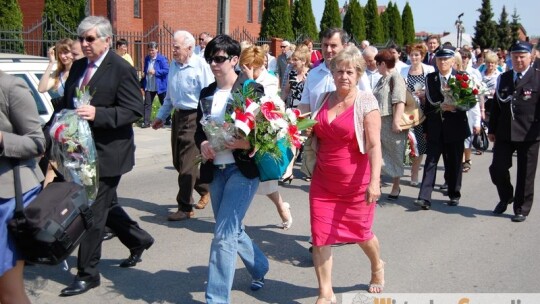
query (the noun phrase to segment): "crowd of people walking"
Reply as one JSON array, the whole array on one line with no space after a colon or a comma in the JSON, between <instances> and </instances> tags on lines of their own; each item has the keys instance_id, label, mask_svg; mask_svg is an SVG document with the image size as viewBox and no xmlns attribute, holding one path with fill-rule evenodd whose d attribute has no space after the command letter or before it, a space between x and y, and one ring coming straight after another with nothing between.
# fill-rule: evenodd
<instances>
[{"instance_id":1,"label":"crowd of people walking","mask_svg":"<svg viewBox=\"0 0 540 304\"><path fill-rule=\"evenodd\" d=\"M444 176L449 208L460 205L463 174L471 170L474 135L479 135L485 123L493 149L493 158L489 171L500 200L494 204L494 215L503 214L513 202L512 222L524 222L531 211L540 138L540 72L532 44L518 40L509 50L511 62L504 71L497 70L498 56L490 50L477 53L464 46L459 51L450 45L441 46L437 36L403 48L395 44L381 51L364 40L358 49L341 28L331 28L321 32L321 51L314 49L314 41L308 38L297 46L288 41L281 41L281 54L270 54L269 47L239 42L227 35L199 34L197 42L192 34L181 29L173 35L173 57L170 62L159 50L160 45L154 41L148 42L143 71L138 75L124 39L117 39L116 52L112 51L112 26L105 17L89 16L82 21L77 30L78 40L62 39L48 51L49 63L39 84L39 92L54 91L58 97L53 100L55 111L74 109L80 118L90 123L99 159L99 190L93 206L94 224L79 247L76 275L71 284L61 291L62 296L79 295L100 285L99 265L102 242L115 236L129 249L131 255L119 265L132 268L140 262L143 252L153 246L154 238L130 218L119 203L116 191L122 176L133 168L135 151L133 125L140 121L140 127L157 129L170 125L172 162L178 174L176 192L177 208L168 215L167 221L188 221L196 216L195 211L211 206L215 222L212 241L209 250L208 277L205 296L207 303L230 303L238 255L251 276L250 290L256 291L264 287L270 261L261 248L246 233L243 220L256 194L266 195L275 205L283 229L292 229L292 209L279 192L279 185L293 182L296 159L301 158L301 172L310 184L309 197L312 252L315 275L319 287L316 303L337 303L332 284L332 245L356 243L368 259L371 274L367 286L369 293L382 293L385 287L385 264L379 240L372 229L378 202L381 198L381 177L391 178L391 188L385 197L390 201L399 200L405 174L405 160L410 156L411 172L409 186L419 187L417 200L409 203L423 210L431 209L439 159L444 161ZM4 224L13 216L14 202L12 157L24 163L24 199L27 204L53 179L46 130L43 134L28 90L22 82L0 71L0 209L1 213L0 242L0 303L29 303L23 284L23 265ZM231 95L247 87L257 97L265 95L282 99L287 107L309 116L317 122L303 134L306 139L301 149L292 148L294 156L279 180L261 182L254 158L245 156L255 149L245 137L234 137L221 151L212 146L201 122L206 113L222 120L233 111L228 106ZM474 107L463 108L447 99L449 85L463 75L470 77L479 94ZM409 129L400 125L409 93L425 115L425 121ZM94 90L92 103L75 108L73 101L77 90L87 86ZM509 174L513 153L517 151L517 180L514 187ZM151 114L155 97L161 103L157 113ZM211 102L211 109L203 108L202 99ZM36 166L38 157L42 157L41 171ZM199 166L195 161L200 155L204 161ZM419 175L425 154L423 173Z\"/></svg>"}]
</instances>

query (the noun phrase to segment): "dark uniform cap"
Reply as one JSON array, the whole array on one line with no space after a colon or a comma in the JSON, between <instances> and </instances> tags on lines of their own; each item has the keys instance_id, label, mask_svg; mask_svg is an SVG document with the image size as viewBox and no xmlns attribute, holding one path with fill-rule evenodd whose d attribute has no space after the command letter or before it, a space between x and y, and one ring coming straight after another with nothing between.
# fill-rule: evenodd
<instances>
[{"instance_id":1,"label":"dark uniform cap","mask_svg":"<svg viewBox=\"0 0 540 304\"><path fill-rule=\"evenodd\" d=\"M444 47L440 49L435 53L435 57L438 58L445 58L454 57L455 53L455 48L451 46L444 46Z\"/></svg>"},{"instance_id":2,"label":"dark uniform cap","mask_svg":"<svg viewBox=\"0 0 540 304\"><path fill-rule=\"evenodd\" d=\"M510 48L510 52L513 53L521 53L526 52L530 53L532 50L532 44L522 41L516 41Z\"/></svg>"}]
</instances>

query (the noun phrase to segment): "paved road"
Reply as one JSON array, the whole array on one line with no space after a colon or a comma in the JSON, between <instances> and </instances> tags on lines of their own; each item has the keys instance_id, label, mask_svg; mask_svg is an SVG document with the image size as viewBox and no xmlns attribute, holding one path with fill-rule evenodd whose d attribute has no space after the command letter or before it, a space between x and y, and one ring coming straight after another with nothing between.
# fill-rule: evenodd
<instances>
[{"instance_id":1,"label":"paved road","mask_svg":"<svg viewBox=\"0 0 540 304\"><path fill-rule=\"evenodd\" d=\"M492 216L491 211L497 201L496 191L489 178L487 168L491 160L491 153L473 157L472 171L464 175L462 204L457 207L445 206L446 198L439 192L434 193L433 210L421 211L412 204L418 193L418 188L410 187L404 177L400 199L393 203L383 200L377 210L374 230L381 242L382 257L386 262L386 291L393 293L531 293L540 291L540 264L537 259L539 250L540 206L537 202L526 222L517 224L510 221L510 213L498 217ZM169 129L155 130L136 128L137 167L123 177L118 191L120 202L135 219L155 237L156 243L143 255L143 262L130 269L119 268L118 263L130 253L116 238L104 243L101 265L102 285L82 295L68 298L58 298L59 291L71 281L75 272L76 256L69 257L70 273L63 270L61 266L31 266L25 270L26 287L33 303L203 303L210 243L212 238L213 220L210 206L196 213L197 218L183 222L166 222L167 213L176 207L176 174L170 160ZM281 188L282 197L291 204L294 220L292 229L285 231L278 228L279 217L272 204L266 197L257 195L245 219L248 234L259 244L270 260L270 271L263 289L254 293L249 290L250 278L242 263L238 262L232 295L232 303L314 303L317 295L317 284L307 243L309 231L308 183L296 178L292 183ZM334 248L334 265L333 280L338 300L345 293L364 293L370 276L368 261L356 244ZM386 185L382 192L388 194L390 186ZM294 175L302 176L297 167Z\"/></svg>"}]
</instances>

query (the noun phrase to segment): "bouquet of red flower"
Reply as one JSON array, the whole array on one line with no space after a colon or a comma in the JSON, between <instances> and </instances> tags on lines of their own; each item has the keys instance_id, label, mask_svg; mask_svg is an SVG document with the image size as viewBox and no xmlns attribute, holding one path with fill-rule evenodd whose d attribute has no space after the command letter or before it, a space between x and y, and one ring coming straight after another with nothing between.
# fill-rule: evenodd
<instances>
[{"instance_id":1,"label":"bouquet of red flower","mask_svg":"<svg viewBox=\"0 0 540 304\"><path fill-rule=\"evenodd\" d=\"M465 111L470 109L475 106L477 102L477 98L480 92L480 88L478 84L475 83L471 76L464 72L459 72L456 76L449 79L447 84L448 86L443 89L443 94L445 98L444 102L449 104L454 105L459 109Z\"/></svg>"}]
</instances>

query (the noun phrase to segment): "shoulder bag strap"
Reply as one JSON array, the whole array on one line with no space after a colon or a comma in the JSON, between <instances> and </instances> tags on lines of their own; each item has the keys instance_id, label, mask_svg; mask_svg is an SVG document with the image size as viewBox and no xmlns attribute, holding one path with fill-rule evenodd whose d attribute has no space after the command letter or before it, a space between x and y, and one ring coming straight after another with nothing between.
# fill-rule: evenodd
<instances>
[{"instance_id":1,"label":"shoulder bag strap","mask_svg":"<svg viewBox=\"0 0 540 304\"><path fill-rule=\"evenodd\" d=\"M20 174L20 170L19 161L15 159L12 159L13 169L14 180L15 196L16 208L15 206L14 217L16 219L23 219L25 218L24 211L22 195L22 190Z\"/></svg>"}]
</instances>

